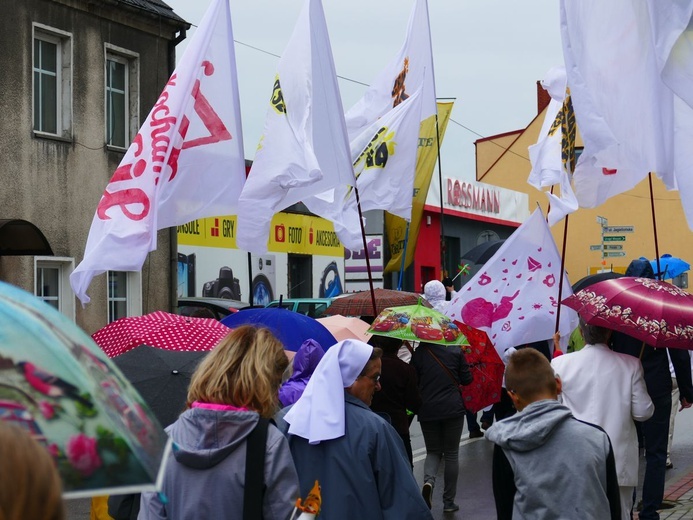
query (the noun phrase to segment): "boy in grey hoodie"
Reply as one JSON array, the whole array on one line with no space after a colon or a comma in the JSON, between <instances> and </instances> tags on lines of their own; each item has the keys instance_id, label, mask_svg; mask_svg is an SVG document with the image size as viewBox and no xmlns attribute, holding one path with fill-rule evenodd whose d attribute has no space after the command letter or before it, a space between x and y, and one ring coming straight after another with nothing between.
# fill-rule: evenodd
<instances>
[{"instance_id":1,"label":"boy in grey hoodie","mask_svg":"<svg viewBox=\"0 0 693 520\"><path fill-rule=\"evenodd\" d=\"M493 490L499 520L537 519L548 520L620 519L620 498L613 452L608 436L600 427L576 420L569 409L556 400L562 386L545 357L533 349L523 349L510 356L505 375L507 391L519 413L492 425L486 432L486 438L495 443L493 462Z\"/></svg>"}]
</instances>

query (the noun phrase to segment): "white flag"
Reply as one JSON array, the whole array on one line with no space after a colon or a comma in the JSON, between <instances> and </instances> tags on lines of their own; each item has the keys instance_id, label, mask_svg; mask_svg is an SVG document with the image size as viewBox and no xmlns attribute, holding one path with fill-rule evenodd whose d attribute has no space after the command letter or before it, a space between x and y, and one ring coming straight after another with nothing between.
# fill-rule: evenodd
<instances>
[{"instance_id":1,"label":"white flag","mask_svg":"<svg viewBox=\"0 0 693 520\"><path fill-rule=\"evenodd\" d=\"M574 115L570 96L567 93L565 67L554 67L547 74L546 78L542 81L542 85L549 93L551 98L537 143L529 147L529 154L532 167L528 180L529 184L540 190L546 186L560 185L560 196L546 192L550 202L550 208L548 216L549 225L552 226L567 215L578 209L578 203L571 185L570 176L574 161L576 132Z\"/></svg>"},{"instance_id":2,"label":"white flag","mask_svg":"<svg viewBox=\"0 0 693 520\"><path fill-rule=\"evenodd\" d=\"M595 207L612 196L631 189L650 172L656 172L671 190L677 187L677 180L691 177L676 171L680 153L688 154L690 144L682 151L675 143L675 132L686 123L679 120L678 106L688 106L676 103L674 91L692 100L690 34L686 29L692 19L693 3L676 0L648 0L644 3L627 0L615 0L605 3L594 0L571 2L561 0L561 27L565 63L578 125L584 141L584 150L578 162L574 176L576 194L581 207ZM685 208L693 193L681 193ZM627 31L614 30L615 27L628 27Z\"/></svg>"},{"instance_id":3,"label":"white flag","mask_svg":"<svg viewBox=\"0 0 693 520\"><path fill-rule=\"evenodd\" d=\"M70 276L71 287L83 303L90 302L86 292L93 277L108 270L127 271L140 271L148 252L156 249L156 230L185 223L198 218L235 213L237 200L246 179L231 19L227 0L213 0L180 62L114 174L98 204L85 249L84 259Z\"/></svg>"},{"instance_id":4,"label":"white flag","mask_svg":"<svg viewBox=\"0 0 693 520\"><path fill-rule=\"evenodd\" d=\"M406 39L398 54L381 72L373 82L364 95L346 114L347 126L350 140L361 134L363 130L400 103L422 86L421 119L425 119L437 113L435 81L427 0L415 0L409 20ZM360 150L352 148L352 152L359 154Z\"/></svg>"},{"instance_id":5,"label":"white flag","mask_svg":"<svg viewBox=\"0 0 693 520\"><path fill-rule=\"evenodd\" d=\"M313 205L310 198L336 188L355 185L343 111L321 0L306 0L288 45L280 60L263 133L254 162L239 201L237 243L239 248L259 254L266 252L271 218L276 213L300 201L304 202L311 211L322 216L316 209L320 204Z\"/></svg>"},{"instance_id":6,"label":"white flag","mask_svg":"<svg viewBox=\"0 0 693 520\"><path fill-rule=\"evenodd\" d=\"M550 340L555 332L559 280L563 279L562 299L571 296L572 290L568 278L560 273L561 259L550 231L541 212L538 208L505 242L477 274L454 296L445 313L449 316L470 326L486 331L500 355L509 347L542 340ZM577 325L577 313L563 305L561 312L559 329L562 335L569 335Z\"/></svg>"}]
</instances>

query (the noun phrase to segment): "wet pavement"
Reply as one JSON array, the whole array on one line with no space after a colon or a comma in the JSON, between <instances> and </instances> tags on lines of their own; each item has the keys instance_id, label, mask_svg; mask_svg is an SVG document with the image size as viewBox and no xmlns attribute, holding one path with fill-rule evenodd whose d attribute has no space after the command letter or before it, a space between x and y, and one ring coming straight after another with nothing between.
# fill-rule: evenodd
<instances>
[{"instance_id":1,"label":"wet pavement","mask_svg":"<svg viewBox=\"0 0 693 520\"><path fill-rule=\"evenodd\" d=\"M496 516L492 491L491 468L493 445L483 438L469 439L469 435L465 428L461 441L459 463L460 468L456 501L461 509L454 513L443 513L442 490L443 486L442 465L437 480L438 485L433 489L432 510L435 520L495 520ZM667 471L667 478L665 488L665 504L670 507L660 511L660 518L671 520L693 520L693 408L678 413L671 458L675 468ZM418 423L414 421L411 428L412 442L414 453L414 476L419 484L423 484L423 464L425 457L425 447ZM68 502L68 520L89 520L89 500L73 500ZM641 480L644 469L644 458L641 458Z\"/></svg>"}]
</instances>

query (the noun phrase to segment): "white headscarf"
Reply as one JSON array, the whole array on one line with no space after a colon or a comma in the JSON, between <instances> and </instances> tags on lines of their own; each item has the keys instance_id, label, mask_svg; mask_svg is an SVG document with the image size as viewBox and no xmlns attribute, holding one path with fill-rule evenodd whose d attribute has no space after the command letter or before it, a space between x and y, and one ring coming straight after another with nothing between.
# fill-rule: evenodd
<instances>
[{"instance_id":1,"label":"white headscarf","mask_svg":"<svg viewBox=\"0 0 693 520\"><path fill-rule=\"evenodd\" d=\"M347 339L329 348L317 366L302 395L284 418L290 426L288 432L306 439L312 444L317 444L322 441L342 437L345 433L345 411L344 388L351 386L365 367L373 351L373 347L359 340Z\"/></svg>"}]
</instances>

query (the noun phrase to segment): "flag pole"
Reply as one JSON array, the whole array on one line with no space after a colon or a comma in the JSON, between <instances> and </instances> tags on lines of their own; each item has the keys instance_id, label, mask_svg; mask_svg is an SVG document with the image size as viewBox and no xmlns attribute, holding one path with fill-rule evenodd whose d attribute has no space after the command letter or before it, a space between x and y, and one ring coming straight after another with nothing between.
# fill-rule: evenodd
<instances>
[{"instance_id":1,"label":"flag pole","mask_svg":"<svg viewBox=\"0 0 693 520\"><path fill-rule=\"evenodd\" d=\"M559 276L560 276L558 291L558 302L556 314L556 319L555 332L560 332L560 320L561 308L562 294L564 275L565 262L567 241L568 223L569 215L566 215L565 218L562 249L561 258L561 263Z\"/></svg>"},{"instance_id":2,"label":"flag pole","mask_svg":"<svg viewBox=\"0 0 693 520\"><path fill-rule=\"evenodd\" d=\"M408 243L410 222L407 222L405 233L405 238L403 247L401 264L397 290L400 291L402 290L403 274L405 269L406 255Z\"/></svg>"},{"instance_id":3,"label":"flag pole","mask_svg":"<svg viewBox=\"0 0 693 520\"><path fill-rule=\"evenodd\" d=\"M661 280L661 274L660 257L658 245L658 238L656 222L652 179L652 172L649 172L648 175L649 186L651 207L652 218L654 235L654 241L656 258L657 266L657 279Z\"/></svg>"},{"instance_id":4,"label":"flag pole","mask_svg":"<svg viewBox=\"0 0 693 520\"><path fill-rule=\"evenodd\" d=\"M372 304L374 313L373 316L377 318L378 314L374 290L370 261L369 257L365 230L362 213L358 188L354 185L354 189L357 205L360 225L361 229L364 251L366 262Z\"/></svg>"},{"instance_id":5,"label":"flag pole","mask_svg":"<svg viewBox=\"0 0 693 520\"><path fill-rule=\"evenodd\" d=\"M439 190L440 202L440 243L441 265L441 279L448 274L445 267L445 256L446 250L445 243L444 220L443 195L443 184L441 160L440 147L440 139L438 118L437 109L436 112L436 138L438 161Z\"/></svg>"}]
</instances>

